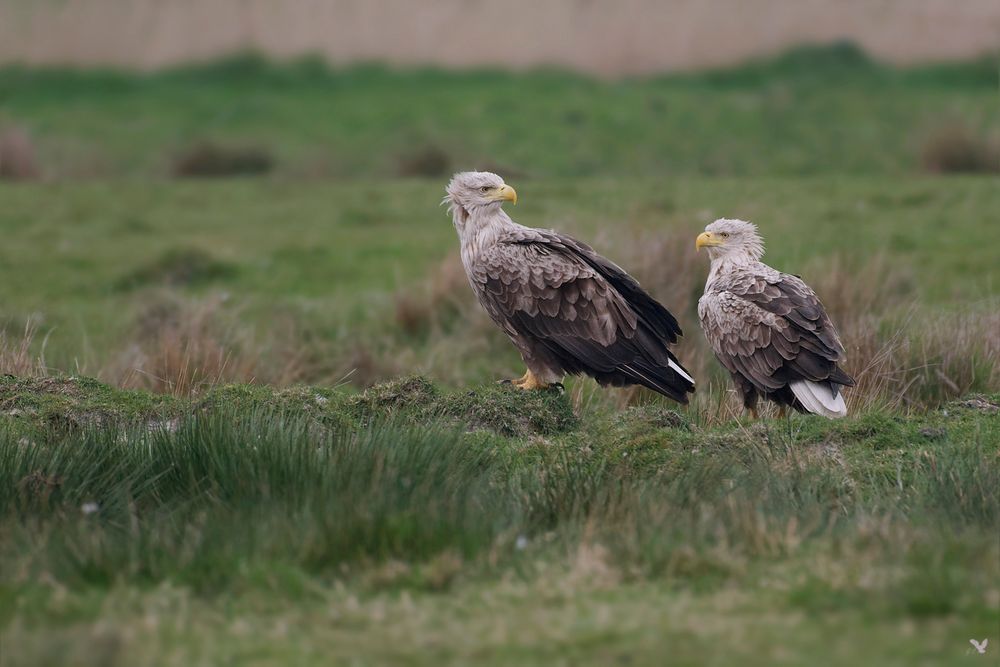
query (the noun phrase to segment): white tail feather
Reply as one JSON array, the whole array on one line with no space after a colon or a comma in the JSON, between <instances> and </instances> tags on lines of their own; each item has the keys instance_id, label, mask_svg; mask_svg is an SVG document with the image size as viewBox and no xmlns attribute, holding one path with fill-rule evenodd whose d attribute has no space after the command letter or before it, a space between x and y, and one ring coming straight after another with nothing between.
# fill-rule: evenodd
<instances>
[{"instance_id":1,"label":"white tail feather","mask_svg":"<svg viewBox=\"0 0 1000 667\"><path fill-rule=\"evenodd\" d=\"M811 413L824 416L831 419L847 416L847 409L843 396L839 391L835 393L829 383L820 383L803 380L797 380L790 383L791 390L802 405Z\"/></svg>"},{"instance_id":2,"label":"white tail feather","mask_svg":"<svg viewBox=\"0 0 1000 667\"><path fill-rule=\"evenodd\" d=\"M673 360L668 360L668 364L673 370L693 384L695 384L694 379L687 373L677 364Z\"/></svg>"}]
</instances>

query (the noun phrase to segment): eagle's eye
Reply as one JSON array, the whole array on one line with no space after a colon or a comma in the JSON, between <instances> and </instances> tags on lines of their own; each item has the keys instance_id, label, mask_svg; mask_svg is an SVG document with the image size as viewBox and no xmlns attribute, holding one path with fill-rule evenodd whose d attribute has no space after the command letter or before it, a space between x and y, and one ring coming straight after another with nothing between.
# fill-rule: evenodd
<instances>
[{"instance_id":1,"label":"eagle's eye","mask_svg":"<svg viewBox=\"0 0 1000 667\"><path fill-rule=\"evenodd\" d=\"M480 188L481 192L485 193L489 191L491 189L490 186L484 186Z\"/></svg>"},{"instance_id":2,"label":"eagle's eye","mask_svg":"<svg viewBox=\"0 0 1000 667\"><path fill-rule=\"evenodd\" d=\"M720 235L723 238L727 238L731 235L729 233L725 232L721 232Z\"/></svg>"}]
</instances>

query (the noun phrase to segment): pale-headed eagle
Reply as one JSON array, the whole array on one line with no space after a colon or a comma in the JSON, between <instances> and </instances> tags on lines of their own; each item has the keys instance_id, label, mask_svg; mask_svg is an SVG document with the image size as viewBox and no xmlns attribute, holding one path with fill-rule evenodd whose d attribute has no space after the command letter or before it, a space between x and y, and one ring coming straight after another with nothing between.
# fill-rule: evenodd
<instances>
[{"instance_id":1,"label":"pale-headed eagle","mask_svg":"<svg viewBox=\"0 0 1000 667\"><path fill-rule=\"evenodd\" d=\"M846 416L847 410L840 387L855 385L855 380L837 366L846 358L844 348L832 323L815 293L797 276L781 273L761 262L765 247L755 225L741 220L722 219L709 224L696 241L696 249L707 248L711 264L704 294L699 301L698 310L702 328L718 359L729 372L743 396L744 405L755 417L758 394L781 405L831 418Z\"/></svg>"},{"instance_id":2,"label":"pale-headed eagle","mask_svg":"<svg viewBox=\"0 0 1000 667\"><path fill-rule=\"evenodd\" d=\"M460 238L462 262L476 296L494 322L504 331L520 352L528 371L513 384L528 391L557 383L567 374L587 374L603 385L642 385L685 404L688 392L694 392L694 380L668 348L682 333L675 318L627 273L583 243L552 231L529 228L516 223L501 209L504 201L516 203L517 195L498 175L487 172L457 173L447 186L445 199Z\"/></svg>"}]
</instances>

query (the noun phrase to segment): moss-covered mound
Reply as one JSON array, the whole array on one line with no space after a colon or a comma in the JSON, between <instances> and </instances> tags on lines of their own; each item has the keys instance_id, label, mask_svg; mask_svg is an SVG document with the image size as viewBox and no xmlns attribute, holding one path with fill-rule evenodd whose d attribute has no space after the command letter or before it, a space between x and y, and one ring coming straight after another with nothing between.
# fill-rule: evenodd
<instances>
[{"instance_id":1,"label":"moss-covered mound","mask_svg":"<svg viewBox=\"0 0 1000 667\"><path fill-rule=\"evenodd\" d=\"M44 428L78 428L86 426L100 426L116 422L159 421L177 416L183 409L182 403L168 396L139 391L120 390L91 378L71 376L35 378L20 378L6 374L0 377L0 422Z\"/></svg>"},{"instance_id":2,"label":"moss-covered mound","mask_svg":"<svg viewBox=\"0 0 1000 667\"><path fill-rule=\"evenodd\" d=\"M294 387L281 389L257 385L226 385L213 388L193 399L181 399L140 391L120 390L93 379L80 377L19 378L4 375L0 380L0 419L22 427L47 428L58 426L70 428L117 423L148 422L152 426L186 414L223 411L238 413L257 411L275 411L308 417L328 428L351 428L386 419L416 420L443 419L472 430L484 430L507 436L559 433L573 428L577 422L568 398L557 390L525 393L509 386L489 385L468 390L445 391L423 377L408 377L376 385L361 393L321 387Z\"/></svg>"}]
</instances>

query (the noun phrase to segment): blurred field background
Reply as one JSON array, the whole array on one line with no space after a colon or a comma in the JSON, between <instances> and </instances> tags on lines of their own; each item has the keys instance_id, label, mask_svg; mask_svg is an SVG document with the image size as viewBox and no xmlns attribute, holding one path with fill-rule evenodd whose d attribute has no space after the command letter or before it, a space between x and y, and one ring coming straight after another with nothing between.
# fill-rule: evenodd
<instances>
[{"instance_id":1,"label":"blurred field background","mask_svg":"<svg viewBox=\"0 0 1000 667\"><path fill-rule=\"evenodd\" d=\"M262 3L209 6L132 4L109 34L111 2L0 4L0 382L0 664L615 664L734 664L950 664L969 659L971 635L998 645L1000 489L1000 101L995 6L985 3L772 3L758 16L721 1L710 11L681 1L672 17L633 2L647 33L597 3L562 4L580 12L567 37L541 43L560 9L479 7L468 16L481 30L456 31L456 3L440 3L420 22L409 5L331 3L310 21L274 14ZM492 383L522 373L515 351L475 304L457 257L457 238L439 199L452 172L471 168L496 170L519 191L516 221L576 234L625 267L678 316L686 334L677 353L700 381L693 405L683 410L643 390L599 390L590 380L569 380L565 393L524 398ZM853 417L835 425L810 417L747 423L699 332L695 311L709 263L693 249L702 226L722 216L754 220L767 241L766 261L813 284L839 326L858 387L847 395ZM506 58L490 25L538 19L513 38L533 47ZM416 21L412 42L382 39ZM322 33L323 17L345 17L337 32ZM481 59L466 58L469 43L483 43Z\"/></svg>"},{"instance_id":2,"label":"blurred field background","mask_svg":"<svg viewBox=\"0 0 1000 667\"><path fill-rule=\"evenodd\" d=\"M453 228L438 202L451 171L470 167L499 171L523 193L516 219L577 234L625 266L678 314L688 334L680 357L703 377L723 379L698 335L695 310L708 262L691 252L693 236L716 216L739 216L760 223L774 265L800 273L817 286L845 333L852 372L867 379L854 399L923 404L996 386L997 227L991 224L998 202L997 70L993 60L899 70L876 64L851 45L805 48L735 69L608 82L563 73L397 71L371 66L332 71L315 60L275 66L252 56L154 74L9 68L0 72L9 184L3 186L5 336L15 346L27 324L36 334L31 353L50 369L87 374L120 385L183 393L221 381L372 383L406 373L424 373L453 385L508 376L518 367L515 353L474 304L458 263Z\"/></svg>"}]
</instances>

